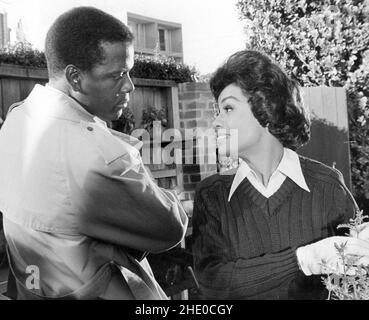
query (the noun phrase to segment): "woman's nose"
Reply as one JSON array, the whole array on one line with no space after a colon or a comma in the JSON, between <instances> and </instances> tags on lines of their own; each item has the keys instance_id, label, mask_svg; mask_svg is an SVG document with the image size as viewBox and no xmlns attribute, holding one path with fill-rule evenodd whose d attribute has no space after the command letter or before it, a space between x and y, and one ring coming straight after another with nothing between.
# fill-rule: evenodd
<instances>
[{"instance_id":1,"label":"woman's nose","mask_svg":"<svg viewBox=\"0 0 369 320\"><path fill-rule=\"evenodd\" d=\"M213 121L212 125L215 130L220 130L218 129L224 128L224 123L222 119L221 114L220 114L216 116L214 121Z\"/></svg>"}]
</instances>

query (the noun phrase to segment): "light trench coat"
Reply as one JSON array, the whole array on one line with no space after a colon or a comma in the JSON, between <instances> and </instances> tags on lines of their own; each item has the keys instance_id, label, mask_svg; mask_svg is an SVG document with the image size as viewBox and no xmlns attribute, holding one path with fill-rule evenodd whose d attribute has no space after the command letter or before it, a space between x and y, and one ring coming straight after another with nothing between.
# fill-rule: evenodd
<instances>
[{"instance_id":1,"label":"light trench coat","mask_svg":"<svg viewBox=\"0 0 369 320\"><path fill-rule=\"evenodd\" d=\"M4 229L7 242L10 266L16 280L18 299L167 299L166 295L155 280L145 256L147 252L161 252L176 246L184 237L188 221L185 211L174 194L157 186L152 180L143 165L139 152L141 141L107 128L103 122L90 114L75 101L63 93L48 86L36 85L26 100L10 112L0 131L0 209L4 217Z\"/></svg>"}]
</instances>

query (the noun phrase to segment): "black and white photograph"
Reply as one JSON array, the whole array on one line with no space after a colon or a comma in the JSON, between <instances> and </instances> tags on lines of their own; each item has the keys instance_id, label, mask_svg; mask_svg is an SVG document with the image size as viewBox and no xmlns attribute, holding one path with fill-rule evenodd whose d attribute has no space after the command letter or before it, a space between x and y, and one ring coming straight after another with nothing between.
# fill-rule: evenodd
<instances>
[{"instance_id":1,"label":"black and white photograph","mask_svg":"<svg viewBox=\"0 0 369 320\"><path fill-rule=\"evenodd\" d=\"M211 316L227 319L245 311L236 301L254 300L369 300L369 0L0 0L0 300L0 304L15 300L131 300L129 313L142 319L154 317Z\"/></svg>"}]
</instances>

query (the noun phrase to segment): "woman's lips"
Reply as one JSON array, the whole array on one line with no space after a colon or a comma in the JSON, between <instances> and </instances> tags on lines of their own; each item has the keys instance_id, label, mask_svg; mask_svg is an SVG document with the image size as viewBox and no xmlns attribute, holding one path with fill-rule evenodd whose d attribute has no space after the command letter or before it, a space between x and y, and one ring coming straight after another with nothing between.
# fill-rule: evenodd
<instances>
[{"instance_id":1,"label":"woman's lips","mask_svg":"<svg viewBox=\"0 0 369 320\"><path fill-rule=\"evenodd\" d=\"M222 134L217 136L217 140L222 139L226 139L230 137L230 134Z\"/></svg>"},{"instance_id":2,"label":"woman's lips","mask_svg":"<svg viewBox=\"0 0 369 320\"><path fill-rule=\"evenodd\" d=\"M221 135L217 136L216 141L218 146L221 145L225 144L228 137L229 140L230 135L228 134L224 134L226 135Z\"/></svg>"}]
</instances>

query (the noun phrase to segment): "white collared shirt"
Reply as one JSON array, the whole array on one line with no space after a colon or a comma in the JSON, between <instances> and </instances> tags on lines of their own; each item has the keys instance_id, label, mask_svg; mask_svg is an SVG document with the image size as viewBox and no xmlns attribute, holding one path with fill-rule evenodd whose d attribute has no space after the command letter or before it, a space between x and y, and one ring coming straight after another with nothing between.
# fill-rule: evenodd
<instances>
[{"instance_id":1,"label":"white collared shirt","mask_svg":"<svg viewBox=\"0 0 369 320\"><path fill-rule=\"evenodd\" d=\"M229 202L233 194L244 179L247 178L249 181L264 197L269 198L279 189L287 177L288 177L300 187L308 192L310 192L303 175L298 155L297 153L290 149L284 147L284 153L280 163L275 172L271 176L267 185L268 186L264 186L255 173L246 162L240 159L240 163L232 184L228 199Z\"/></svg>"}]
</instances>

